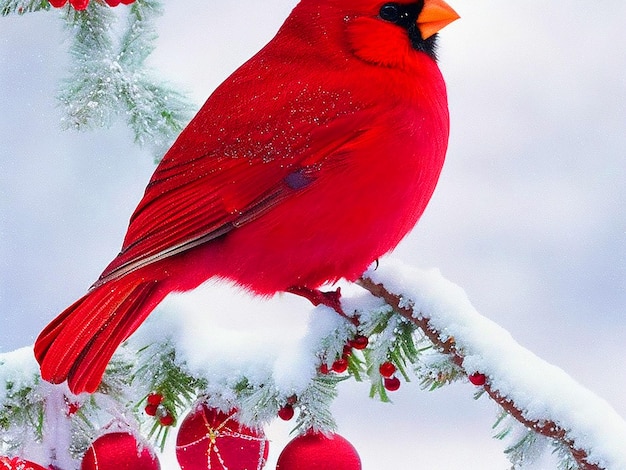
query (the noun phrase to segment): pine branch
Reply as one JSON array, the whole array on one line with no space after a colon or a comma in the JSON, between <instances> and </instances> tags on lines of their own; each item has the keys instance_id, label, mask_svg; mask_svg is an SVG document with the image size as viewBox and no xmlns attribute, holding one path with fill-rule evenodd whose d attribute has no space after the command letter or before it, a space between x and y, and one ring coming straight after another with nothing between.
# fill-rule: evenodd
<instances>
[{"instance_id":1,"label":"pine branch","mask_svg":"<svg viewBox=\"0 0 626 470\"><path fill-rule=\"evenodd\" d=\"M143 328L143 333L127 342L116 352L97 393L88 398L70 396L68 388L40 382L30 349L0 356L0 429L7 438L0 438L0 453L10 450L18 455L27 448L22 440L26 430L37 429L38 435L33 447L43 449L57 462L76 460L103 429L139 430L145 427L162 450L171 425L198 399L217 409L239 409L238 420L251 427L262 427L286 409L297 412L296 431L333 431L335 424L330 408L337 393L337 384L352 377L370 379L373 394L387 402L387 373L380 366L391 361L405 381L415 374L425 388L434 389L480 371L485 381L476 396L486 395L500 405L501 412L494 427L495 437L511 443L504 451L514 468L526 468L550 447L559 460L558 470L612 470L626 467L623 449L614 445L626 436L626 426L594 397L565 377L551 381L560 371L544 363L513 341L506 332L475 312L460 289L438 275L387 263L368 273L358 283L380 300L365 293L343 299L344 311L353 311L358 325L321 307L312 315L313 323L297 350L299 359L288 366L282 362L280 377L275 376L277 358L268 357L250 369L251 357L242 357L227 367L214 360L217 351L200 347L190 357L173 338L194 336L193 322L178 322L171 337L163 335L163 324L156 315ZM349 370L327 366L349 357ZM599 419L578 412L588 404ZM58 440L50 429L65 429ZM285 380L285 374L300 376L295 380ZM562 388L570 389L553 391L555 384ZM355 340L367 338L364 344Z\"/></svg>"},{"instance_id":2,"label":"pine branch","mask_svg":"<svg viewBox=\"0 0 626 470\"><path fill-rule=\"evenodd\" d=\"M29 349L24 348L8 353L0 354L0 451L18 449L31 439L38 442L42 440L44 424L44 407L39 393L40 379L35 361Z\"/></svg>"},{"instance_id":3,"label":"pine branch","mask_svg":"<svg viewBox=\"0 0 626 470\"><path fill-rule=\"evenodd\" d=\"M22 15L26 13L43 10L49 10L51 6L48 0L0 0L0 16L7 16L11 14L15 14Z\"/></svg>"},{"instance_id":4,"label":"pine branch","mask_svg":"<svg viewBox=\"0 0 626 470\"><path fill-rule=\"evenodd\" d=\"M412 306L408 305L405 298L401 295L390 292L384 285L375 282L366 275L357 282L377 297L381 298L402 316L418 326L439 351L450 357L454 364L463 369L465 360L463 351L456 343L454 338L447 335L433 326L428 316L428 312L415 311ZM609 470L590 462L587 449L570 437L567 430L550 419L544 419L540 420L527 418L523 410L511 399L506 396L488 382L484 384L484 391L509 414L526 427L541 435L558 441L567 447L579 466L579 470ZM474 371L465 371L468 375Z\"/></svg>"},{"instance_id":5,"label":"pine branch","mask_svg":"<svg viewBox=\"0 0 626 470\"><path fill-rule=\"evenodd\" d=\"M173 88L161 83L152 76L144 63L154 49L157 36L155 20L162 12L161 0L136 0L130 8L126 27L120 38L115 35L115 22L119 19L105 3L91 2L86 10L78 11L69 8L66 13L66 27L72 38L70 50L73 59L70 74L62 87L59 98L65 110L64 127L82 130L109 126L117 116L125 117L139 145L150 144L156 156L160 157L189 120L192 108L187 99Z\"/></svg>"}]
</instances>

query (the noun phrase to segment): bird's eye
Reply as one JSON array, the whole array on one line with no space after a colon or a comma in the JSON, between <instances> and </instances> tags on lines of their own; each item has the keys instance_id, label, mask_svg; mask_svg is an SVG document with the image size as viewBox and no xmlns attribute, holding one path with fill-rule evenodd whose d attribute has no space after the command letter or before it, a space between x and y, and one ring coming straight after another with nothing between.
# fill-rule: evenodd
<instances>
[{"instance_id":1,"label":"bird's eye","mask_svg":"<svg viewBox=\"0 0 626 470\"><path fill-rule=\"evenodd\" d=\"M387 3L382 6L379 12L380 19L387 21L395 23L399 21L401 14L401 10L399 4L391 2L392 3Z\"/></svg>"}]
</instances>

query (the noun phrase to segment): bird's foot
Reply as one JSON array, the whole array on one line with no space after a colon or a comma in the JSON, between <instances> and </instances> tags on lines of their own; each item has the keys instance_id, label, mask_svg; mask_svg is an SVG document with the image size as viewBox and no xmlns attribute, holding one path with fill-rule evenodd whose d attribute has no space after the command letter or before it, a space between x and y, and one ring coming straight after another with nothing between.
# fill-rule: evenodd
<instances>
[{"instance_id":1,"label":"bird's foot","mask_svg":"<svg viewBox=\"0 0 626 470\"><path fill-rule=\"evenodd\" d=\"M339 287L334 291L330 291L324 292L317 289L313 289L302 286L295 286L288 289L287 292L306 298L315 306L324 305L334 310L341 316L347 319L357 326L359 321L354 317L348 316L343 310L340 299L341 299L341 288Z\"/></svg>"}]
</instances>

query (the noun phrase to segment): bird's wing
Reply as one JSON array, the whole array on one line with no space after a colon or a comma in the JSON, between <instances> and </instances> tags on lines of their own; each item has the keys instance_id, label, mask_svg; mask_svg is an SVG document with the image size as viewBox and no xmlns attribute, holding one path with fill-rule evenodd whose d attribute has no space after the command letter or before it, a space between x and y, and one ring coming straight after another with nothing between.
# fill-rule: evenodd
<instances>
[{"instance_id":1,"label":"bird's wing","mask_svg":"<svg viewBox=\"0 0 626 470\"><path fill-rule=\"evenodd\" d=\"M106 269L93 287L97 286L164 258L183 252L217 238L258 217L294 193L305 189L322 169L341 159L341 149L363 132L367 126L366 117L353 114L336 117L324 124L312 126L304 120L295 125L293 120L283 142L271 142L278 130L264 139L257 134L236 136L233 141L208 150L205 142L194 139L200 132L192 122L164 158L149 183L143 198L132 216L121 252ZM250 139L242 144L241 139Z\"/></svg>"}]
</instances>

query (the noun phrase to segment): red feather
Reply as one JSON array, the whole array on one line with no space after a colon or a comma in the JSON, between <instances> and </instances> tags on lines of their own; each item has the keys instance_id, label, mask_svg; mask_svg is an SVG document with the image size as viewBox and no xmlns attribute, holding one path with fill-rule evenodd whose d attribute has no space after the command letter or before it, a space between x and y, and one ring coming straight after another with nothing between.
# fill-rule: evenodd
<instances>
[{"instance_id":1,"label":"red feather","mask_svg":"<svg viewBox=\"0 0 626 470\"><path fill-rule=\"evenodd\" d=\"M448 137L448 110L444 83L433 57L412 47L404 29L377 16L380 2L371 0L303 0L292 13L274 39L216 90L163 158L132 218L120 253L109 265L87 295L68 308L42 332L34 348L44 379L57 383L67 379L73 392L94 391L115 348L129 336L168 292L191 290L212 276L230 279L258 294L269 295L295 287L315 288L341 278L356 279L371 262L394 248L419 220L435 187L443 163Z\"/></svg>"}]
</instances>

